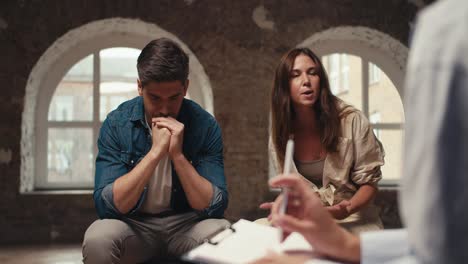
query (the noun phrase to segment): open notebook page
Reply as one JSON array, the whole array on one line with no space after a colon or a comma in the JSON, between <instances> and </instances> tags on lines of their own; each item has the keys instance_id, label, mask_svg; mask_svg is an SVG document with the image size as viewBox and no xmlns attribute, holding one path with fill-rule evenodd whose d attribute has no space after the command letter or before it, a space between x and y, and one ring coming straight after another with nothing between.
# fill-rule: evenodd
<instances>
[{"instance_id":1,"label":"open notebook page","mask_svg":"<svg viewBox=\"0 0 468 264\"><path fill-rule=\"evenodd\" d=\"M267 255L268 251L282 252L286 250L301 251L308 251L312 252L312 248L309 244L300 234L296 233L291 234L283 243L280 243L280 234L278 229L270 226L261 225L245 220L241 219L232 226L237 231L233 233L228 229L222 232L211 240L220 242L216 245L205 243L190 252L186 255L186 259L200 261L208 263L247 263Z\"/></svg>"}]
</instances>

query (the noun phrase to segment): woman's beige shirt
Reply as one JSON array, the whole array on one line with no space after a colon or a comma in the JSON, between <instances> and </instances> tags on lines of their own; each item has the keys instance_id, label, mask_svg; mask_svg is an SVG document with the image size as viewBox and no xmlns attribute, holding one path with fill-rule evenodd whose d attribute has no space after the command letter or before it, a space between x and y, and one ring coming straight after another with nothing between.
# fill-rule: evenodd
<instances>
[{"instance_id":1,"label":"woman's beige shirt","mask_svg":"<svg viewBox=\"0 0 468 264\"><path fill-rule=\"evenodd\" d=\"M382 175L380 167L384 165L384 151L382 145L375 136L367 118L359 110L352 111L341 119L341 136L337 147L338 151L334 153L328 153L325 160L322 181L323 185L320 189L313 183L304 178L319 195L325 206L336 204L345 199L348 200L355 194L360 185L367 184L375 185L382 177ZM282 168L278 162L276 153L271 136L269 142L269 149L271 153L271 159L277 174L281 172L280 168ZM358 212L345 219L349 221L360 219L363 212ZM292 173L299 173L293 161ZM372 204L367 207L372 207Z\"/></svg>"}]
</instances>

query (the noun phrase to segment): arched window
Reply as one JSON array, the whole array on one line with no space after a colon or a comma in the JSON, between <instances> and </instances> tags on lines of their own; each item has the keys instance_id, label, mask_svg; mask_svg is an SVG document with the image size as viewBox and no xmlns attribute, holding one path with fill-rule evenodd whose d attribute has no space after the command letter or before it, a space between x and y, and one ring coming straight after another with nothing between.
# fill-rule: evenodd
<instances>
[{"instance_id":1,"label":"arched window","mask_svg":"<svg viewBox=\"0 0 468 264\"><path fill-rule=\"evenodd\" d=\"M395 86L390 78L376 65L358 56L346 53L333 53L322 57L323 64L330 77L330 82L332 93L363 112L367 117L371 123L375 134L382 143L386 154L385 159L386 163L382 168L383 180L387 183L398 180L400 176L401 164L402 142L403 133L402 128L404 121L404 114L402 100Z\"/></svg>"},{"instance_id":2,"label":"arched window","mask_svg":"<svg viewBox=\"0 0 468 264\"><path fill-rule=\"evenodd\" d=\"M362 111L369 119L376 135L383 144L386 153L385 164L382 168L383 177L382 184L397 184L401 174L401 156L403 135L402 130L404 125L403 90L404 71L408 54L408 48L390 36L376 30L364 27L350 27L346 26L334 28L317 33L302 42L298 46L311 48L321 58L329 76L332 92L339 97ZM270 171L272 171L271 160L270 158Z\"/></svg>"},{"instance_id":3,"label":"arched window","mask_svg":"<svg viewBox=\"0 0 468 264\"><path fill-rule=\"evenodd\" d=\"M54 43L42 56L31 72L26 89L25 109L23 114L22 135L22 159L20 192L44 190L91 189L94 184L94 167L97 151L96 142L100 127L107 114L121 103L138 95L136 61L142 47L154 38L167 37L177 42L188 53L190 60L190 85L188 93L191 99L197 102L209 112L213 113L211 86L202 66L192 52L176 37L154 25L137 20L115 18L93 22L68 32Z\"/></svg>"},{"instance_id":4,"label":"arched window","mask_svg":"<svg viewBox=\"0 0 468 264\"><path fill-rule=\"evenodd\" d=\"M140 50L131 48L117 47L97 50L74 64L58 84L54 91L50 101L47 113L47 122L42 122L38 127L38 154L46 151L47 155L37 155L37 175L35 187L39 189L56 188L88 188L93 186L94 179L93 174L96 151L95 144L101 123L109 112L125 101L138 96L136 82L137 78L136 63ZM44 120L41 115L40 120Z\"/></svg>"}]
</instances>

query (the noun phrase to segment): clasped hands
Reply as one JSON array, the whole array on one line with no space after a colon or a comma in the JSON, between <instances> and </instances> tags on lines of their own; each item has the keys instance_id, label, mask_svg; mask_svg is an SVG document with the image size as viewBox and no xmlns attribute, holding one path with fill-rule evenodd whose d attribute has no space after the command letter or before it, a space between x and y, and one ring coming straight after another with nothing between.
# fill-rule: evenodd
<instances>
[{"instance_id":1,"label":"clasped hands","mask_svg":"<svg viewBox=\"0 0 468 264\"><path fill-rule=\"evenodd\" d=\"M173 160L180 155L182 155L183 136L184 132L184 125L175 119L171 117L156 117L151 119L152 127L152 138L153 142L151 151L163 153L168 153Z\"/></svg>"}]
</instances>

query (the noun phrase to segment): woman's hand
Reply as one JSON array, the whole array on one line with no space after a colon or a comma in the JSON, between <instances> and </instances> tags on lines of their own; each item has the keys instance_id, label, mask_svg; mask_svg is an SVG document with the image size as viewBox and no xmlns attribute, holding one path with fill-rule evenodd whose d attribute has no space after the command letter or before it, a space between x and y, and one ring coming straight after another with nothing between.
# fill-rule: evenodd
<instances>
[{"instance_id":1,"label":"woman's hand","mask_svg":"<svg viewBox=\"0 0 468 264\"><path fill-rule=\"evenodd\" d=\"M351 204L349 201L345 200L344 200L339 203L335 205L331 206L327 206L326 208L331 215L336 219L341 220L347 218L351 213L350 208L351 210Z\"/></svg>"}]
</instances>

